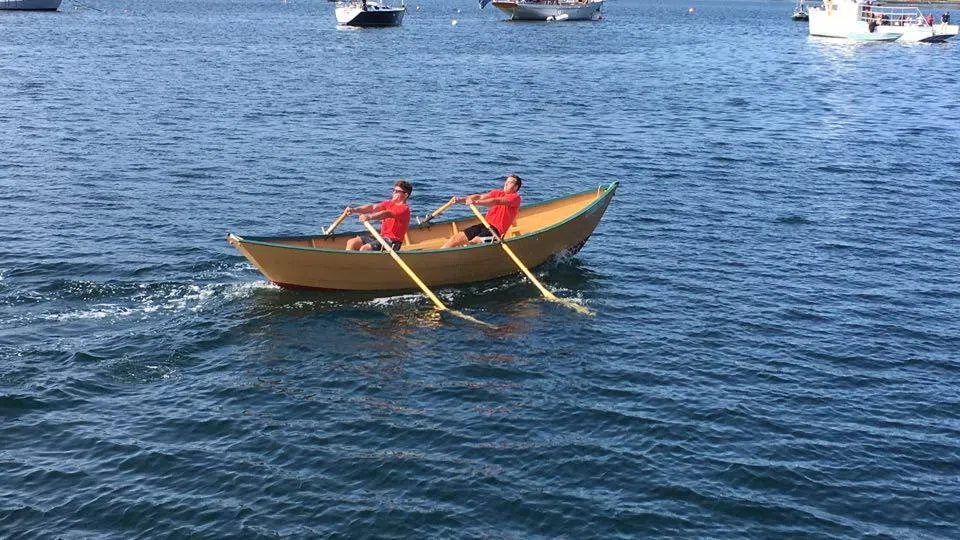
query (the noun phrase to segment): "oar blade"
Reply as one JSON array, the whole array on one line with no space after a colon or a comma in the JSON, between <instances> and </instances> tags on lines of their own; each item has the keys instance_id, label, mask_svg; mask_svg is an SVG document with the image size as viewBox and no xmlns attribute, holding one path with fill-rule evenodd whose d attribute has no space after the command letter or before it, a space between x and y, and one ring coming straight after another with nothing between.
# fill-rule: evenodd
<instances>
[{"instance_id":1,"label":"oar blade","mask_svg":"<svg viewBox=\"0 0 960 540\"><path fill-rule=\"evenodd\" d=\"M545 287L534 275L530 270L504 241L500 236L494 233L494 236L497 242L503 250L513 261L516 265L526 276L540 291L547 300L559 303L567 306L577 311L582 314L593 316L593 312L587 308L569 300L559 298ZM469 204L470 208L484 226L490 229L490 225L474 204Z\"/></svg>"},{"instance_id":2,"label":"oar blade","mask_svg":"<svg viewBox=\"0 0 960 540\"><path fill-rule=\"evenodd\" d=\"M414 282L433 303L440 312L447 311L465 320L478 324L492 328L497 328L456 310L451 310L445 305L401 258L368 221L362 221L363 224L373 237L379 242L398 265Z\"/></svg>"},{"instance_id":3,"label":"oar blade","mask_svg":"<svg viewBox=\"0 0 960 540\"><path fill-rule=\"evenodd\" d=\"M556 302L574 310L581 314L589 316L595 316L595 312L584 306L574 301L566 299L562 299L555 297L550 300Z\"/></svg>"},{"instance_id":4,"label":"oar blade","mask_svg":"<svg viewBox=\"0 0 960 540\"><path fill-rule=\"evenodd\" d=\"M497 329L498 327L494 325L481 321L471 316L457 310L447 309L446 311L450 313L455 316L459 317L465 320L485 327L491 329Z\"/></svg>"}]
</instances>

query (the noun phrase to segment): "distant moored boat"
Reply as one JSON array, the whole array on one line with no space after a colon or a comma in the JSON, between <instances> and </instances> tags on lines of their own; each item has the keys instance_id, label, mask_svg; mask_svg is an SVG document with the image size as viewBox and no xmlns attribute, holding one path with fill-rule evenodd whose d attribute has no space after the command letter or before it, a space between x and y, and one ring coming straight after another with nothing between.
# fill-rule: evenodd
<instances>
[{"instance_id":1,"label":"distant moored boat","mask_svg":"<svg viewBox=\"0 0 960 540\"><path fill-rule=\"evenodd\" d=\"M511 20L548 21L560 21L567 20L574 21L591 20L600 16L603 0L492 0L494 6L511 16ZM480 0L481 9L491 0Z\"/></svg>"},{"instance_id":2,"label":"distant moored boat","mask_svg":"<svg viewBox=\"0 0 960 540\"><path fill-rule=\"evenodd\" d=\"M15 10L38 11L57 11L61 3L61 0L0 0L0 10Z\"/></svg>"},{"instance_id":3,"label":"distant moored boat","mask_svg":"<svg viewBox=\"0 0 960 540\"><path fill-rule=\"evenodd\" d=\"M401 25L406 10L404 5L393 7L371 0L352 0L338 3L335 11L338 24L345 26L368 27L388 27Z\"/></svg>"},{"instance_id":4,"label":"distant moored boat","mask_svg":"<svg viewBox=\"0 0 960 540\"><path fill-rule=\"evenodd\" d=\"M806 7L805 0L799 0L792 17L793 20L801 21L805 21L809 20L808 12Z\"/></svg>"},{"instance_id":5,"label":"distant moored boat","mask_svg":"<svg viewBox=\"0 0 960 540\"><path fill-rule=\"evenodd\" d=\"M942 18L939 24L933 23L932 16L927 20L917 6L886 6L873 3L869 0L824 0L823 5L809 9L809 35L815 36L842 38L860 41L942 42L960 33L958 26L949 24L947 14Z\"/></svg>"}]
</instances>

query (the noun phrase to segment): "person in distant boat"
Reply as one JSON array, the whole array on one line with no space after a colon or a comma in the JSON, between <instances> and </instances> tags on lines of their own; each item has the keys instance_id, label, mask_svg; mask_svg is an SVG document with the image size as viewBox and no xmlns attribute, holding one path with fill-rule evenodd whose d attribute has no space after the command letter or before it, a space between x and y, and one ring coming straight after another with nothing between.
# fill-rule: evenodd
<instances>
[{"instance_id":1,"label":"person in distant boat","mask_svg":"<svg viewBox=\"0 0 960 540\"><path fill-rule=\"evenodd\" d=\"M949 24L950 20L950 14L947 10L942 14L941 18L941 22L944 24Z\"/></svg>"},{"instance_id":2,"label":"person in distant boat","mask_svg":"<svg viewBox=\"0 0 960 540\"><path fill-rule=\"evenodd\" d=\"M502 237L513 224L518 214L521 202L521 198L518 192L522 184L522 180L518 174L511 174L505 178L503 189L495 189L485 194L475 194L464 197L453 197L450 201L485 206L490 208L485 217L494 231L487 229L482 223L477 224L457 233L448 239L442 247L447 248L463 246L469 244L478 244L497 235Z\"/></svg>"},{"instance_id":3,"label":"person in distant boat","mask_svg":"<svg viewBox=\"0 0 960 540\"><path fill-rule=\"evenodd\" d=\"M933 26L933 24L934 18L932 13L929 13L927 17L926 22L928 26Z\"/></svg>"},{"instance_id":4,"label":"person in distant boat","mask_svg":"<svg viewBox=\"0 0 960 540\"><path fill-rule=\"evenodd\" d=\"M380 234L390 245L395 251L400 249L409 226L410 218L410 210L406 202L413 192L413 187L408 181L398 180L394 186L391 199L381 202L355 207L346 207L344 211L348 215L359 214L358 219L363 222L381 220ZM384 251L384 247L373 236L357 236L347 241L346 250L372 251Z\"/></svg>"}]
</instances>

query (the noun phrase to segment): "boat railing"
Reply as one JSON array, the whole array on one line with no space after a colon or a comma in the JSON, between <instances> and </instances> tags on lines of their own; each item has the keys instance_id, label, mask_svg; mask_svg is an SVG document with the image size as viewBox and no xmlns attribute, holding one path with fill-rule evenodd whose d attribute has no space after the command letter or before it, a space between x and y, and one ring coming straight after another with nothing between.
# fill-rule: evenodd
<instances>
[{"instance_id":1,"label":"boat railing","mask_svg":"<svg viewBox=\"0 0 960 540\"><path fill-rule=\"evenodd\" d=\"M859 12L859 19L868 22L874 22L879 26L928 26L927 21L924 17L920 9L914 6L880 6L865 4L861 4Z\"/></svg>"}]
</instances>

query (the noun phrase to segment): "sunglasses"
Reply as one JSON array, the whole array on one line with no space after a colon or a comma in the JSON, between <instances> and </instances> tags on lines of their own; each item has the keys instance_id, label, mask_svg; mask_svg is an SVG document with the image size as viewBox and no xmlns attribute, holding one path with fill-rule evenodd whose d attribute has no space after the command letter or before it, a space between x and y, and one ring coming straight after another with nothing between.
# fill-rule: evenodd
<instances>
[{"instance_id":1,"label":"sunglasses","mask_svg":"<svg viewBox=\"0 0 960 540\"><path fill-rule=\"evenodd\" d=\"M392 190L394 194L395 193L401 193L405 194L406 193L403 189L397 188L396 188Z\"/></svg>"}]
</instances>

